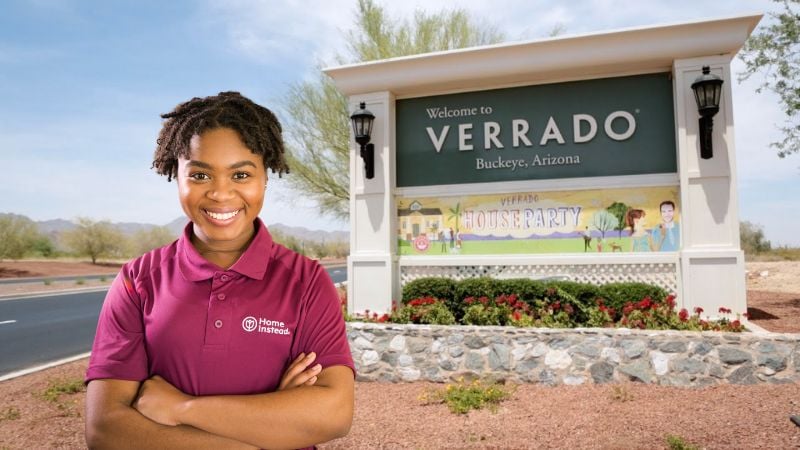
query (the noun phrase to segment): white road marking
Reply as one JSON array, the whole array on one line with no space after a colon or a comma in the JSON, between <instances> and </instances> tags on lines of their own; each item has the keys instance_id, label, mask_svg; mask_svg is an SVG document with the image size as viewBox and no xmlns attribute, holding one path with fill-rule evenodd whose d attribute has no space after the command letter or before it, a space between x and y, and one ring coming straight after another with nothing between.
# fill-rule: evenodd
<instances>
[{"instance_id":1,"label":"white road marking","mask_svg":"<svg viewBox=\"0 0 800 450\"><path fill-rule=\"evenodd\" d=\"M15 320L6 320L8 321L4 321L0 322L0 325L6 324L10 324L18 322Z\"/></svg>"},{"instance_id":2,"label":"white road marking","mask_svg":"<svg viewBox=\"0 0 800 450\"><path fill-rule=\"evenodd\" d=\"M38 366L14 372L1 376L0 377L0 382L4 381L53 367L76 361L90 356L90 352L80 354Z\"/></svg>"}]
</instances>

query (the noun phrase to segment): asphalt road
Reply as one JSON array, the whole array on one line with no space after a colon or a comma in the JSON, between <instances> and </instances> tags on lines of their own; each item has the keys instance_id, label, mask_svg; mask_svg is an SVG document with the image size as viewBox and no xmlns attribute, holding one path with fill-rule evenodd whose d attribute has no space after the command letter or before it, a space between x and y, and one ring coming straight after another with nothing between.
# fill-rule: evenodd
<instances>
[{"instance_id":1,"label":"asphalt road","mask_svg":"<svg viewBox=\"0 0 800 450\"><path fill-rule=\"evenodd\" d=\"M102 291L61 294L0 301L0 377L9 373L84 353L90 351L95 332L98 317L106 292ZM327 269L335 283L346 281L346 267L335 267Z\"/></svg>"},{"instance_id":2,"label":"asphalt road","mask_svg":"<svg viewBox=\"0 0 800 450\"><path fill-rule=\"evenodd\" d=\"M105 290L95 292L66 294L15 300L7 300L0 302L0 376L12 372L90 351L101 306L105 295Z\"/></svg>"}]
</instances>

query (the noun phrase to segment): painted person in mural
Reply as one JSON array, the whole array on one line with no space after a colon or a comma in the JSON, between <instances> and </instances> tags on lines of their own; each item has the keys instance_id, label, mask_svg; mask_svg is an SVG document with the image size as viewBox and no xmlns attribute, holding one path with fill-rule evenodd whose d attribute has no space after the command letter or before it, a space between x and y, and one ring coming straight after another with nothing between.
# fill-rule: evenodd
<instances>
[{"instance_id":1,"label":"painted person in mural","mask_svg":"<svg viewBox=\"0 0 800 450\"><path fill-rule=\"evenodd\" d=\"M656 250L661 251L678 251L680 238L678 224L674 221L674 217L676 210L675 203L669 199L660 203L659 207L661 218L661 223L652 232L653 240Z\"/></svg>"},{"instance_id":2,"label":"painted person in mural","mask_svg":"<svg viewBox=\"0 0 800 450\"><path fill-rule=\"evenodd\" d=\"M122 445L139 448L305 448L348 434L354 410L354 368L336 289L323 266L274 242L258 215L263 206L268 172L288 173L280 124L273 113L238 93L225 91L215 96L190 99L165 115L152 164L157 173L177 182L179 201L189 220L180 239L125 264L105 297L86 376L86 438L89 448L106 448Z\"/></svg>"},{"instance_id":3,"label":"painted person in mural","mask_svg":"<svg viewBox=\"0 0 800 450\"><path fill-rule=\"evenodd\" d=\"M584 252L591 250L591 242L592 240L591 233L588 226L586 226L584 232L583 230L582 235L584 242Z\"/></svg>"},{"instance_id":4,"label":"painted person in mural","mask_svg":"<svg viewBox=\"0 0 800 450\"><path fill-rule=\"evenodd\" d=\"M646 223L646 214L644 210L631 208L626 212L626 225L631 228L631 252L645 252L652 251L654 248L653 237L647 232L645 227Z\"/></svg>"}]
</instances>

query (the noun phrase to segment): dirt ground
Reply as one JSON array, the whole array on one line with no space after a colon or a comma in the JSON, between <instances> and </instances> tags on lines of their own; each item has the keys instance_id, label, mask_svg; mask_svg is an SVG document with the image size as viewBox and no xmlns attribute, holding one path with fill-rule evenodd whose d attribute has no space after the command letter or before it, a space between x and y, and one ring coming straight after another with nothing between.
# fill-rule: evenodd
<instances>
[{"instance_id":1,"label":"dirt ground","mask_svg":"<svg viewBox=\"0 0 800 450\"><path fill-rule=\"evenodd\" d=\"M404 383L392 384L359 382L356 386L356 409L352 429L347 437L319 446L324 449L380 448L389 449L477 448L484 449L535 448L650 449L667 448L666 435L674 435L700 448L728 449L800 448L800 428L789 421L789 415L800 414L800 384L753 386L724 385L694 389L634 384L543 387L538 385L518 385L512 398L504 402L496 412L474 411L466 415L454 415L443 405L422 405L418 397L429 387L442 387L428 383ZM0 383L0 449L59 448L84 448L83 421L84 393L62 394L49 401L44 394L49 386L66 386L82 378L88 361L82 360ZM748 308L754 323L770 331L800 333L800 262L747 263Z\"/></svg>"},{"instance_id":2,"label":"dirt ground","mask_svg":"<svg viewBox=\"0 0 800 450\"><path fill-rule=\"evenodd\" d=\"M0 278L52 277L74 275L87 275L116 274L121 266L121 263L109 263L103 262L96 264L91 264L90 262L70 261L23 260L19 261L4 261L0 262Z\"/></svg>"}]
</instances>

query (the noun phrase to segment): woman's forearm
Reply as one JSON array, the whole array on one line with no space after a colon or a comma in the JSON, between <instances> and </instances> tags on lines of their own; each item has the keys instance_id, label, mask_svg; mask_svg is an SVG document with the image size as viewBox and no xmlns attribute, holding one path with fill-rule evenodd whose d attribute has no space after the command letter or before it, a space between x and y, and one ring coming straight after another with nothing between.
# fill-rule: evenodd
<instances>
[{"instance_id":1,"label":"woman's forearm","mask_svg":"<svg viewBox=\"0 0 800 450\"><path fill-rule=\"evenodd\" d=\"M353 375L349 367L335 366L322 370L316 385L256 395L194 397L180 405L176 414L177 421L206 431L213 434L233 438L264 448L294 448L310 446L346 435L349 430L353 413Z\"/></svg>"},{"instance_id":2,"label":"woman's forearm","mask_svg":"<svg viewBox=\"0 0 800 450\"><path fill-rule=\"evenodd\" d=\"M131 407L127 399L114 398L112 393L106 388L110 380L98 380L90 383L87 395L87 404L85 428L85 435L88 448L111 449L169 448L174 449L210 449L229 448L254 449L255 447L189 426L170 426L162 425L150 420ZM136 394L134 389L130 395Z\"/></svg>"}]
</instances>

